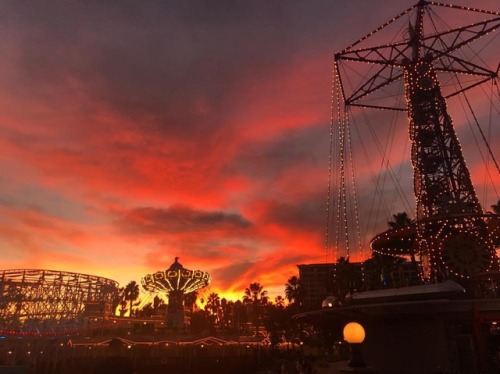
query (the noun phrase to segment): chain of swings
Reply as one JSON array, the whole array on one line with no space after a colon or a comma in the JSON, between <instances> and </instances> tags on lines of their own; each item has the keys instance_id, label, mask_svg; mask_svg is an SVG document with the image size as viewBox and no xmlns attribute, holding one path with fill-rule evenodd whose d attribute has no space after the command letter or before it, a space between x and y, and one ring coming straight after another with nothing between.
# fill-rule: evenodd
<instances>
[{"instance_id":1,"label":"chain of swings","mask_svg":"<svg viewBox=\"0 0 500 374\"><path fill-rule=\"evenodd\" d=\"M344 107L344 102L341 88L338 76L338 66L335 62L332 74L332 98L330 132L330 147L328 177L327 202L326 236L325 239L325 260L328 261L328 251L330 244L334 245L338 253L341 246L341 239L344 239L343 244L347 258L350 256L350 241L357 242L360 258L362 257L362 253L356 183L355 182L355 172L351 141L351 137L348 118L348 114ZM338 185L336 186L337 194L336 200L332 201L332 189L333 165L337 165L338 171L337 175ZM349 234L349 210L353 213L355 237L353 240ZM336 214L335 222L335 230L334 243L330 243L330 224L333 214ZM347 196L347 186L350 182L351 189L351 195ZM346 180L346 173L350 175L350 181ZM348 210L348 200L351 204ZM344 231L340 231L343 225ZM337 125L337 131L334 130Z\"/></svg>"}]
</instances>

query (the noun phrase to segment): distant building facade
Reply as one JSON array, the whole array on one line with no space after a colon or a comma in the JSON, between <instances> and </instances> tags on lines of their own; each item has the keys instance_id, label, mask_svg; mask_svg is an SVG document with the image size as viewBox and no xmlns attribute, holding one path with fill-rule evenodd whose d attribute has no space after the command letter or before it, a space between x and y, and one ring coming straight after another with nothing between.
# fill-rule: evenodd
<instances>
[{"instance_id":1,"label":"distant building facade","mask_svg":"<svg viewBox=\"0 0 500 374\"><path fill-rule=\"evenodd\" d=\"M331 287L335 272L336 264L332 263L322 263L318 264L301 264L297 265L299 271L300 285L302 293L302 300L303 304L302 306L304 310L311 310L320 309L323 301L331 292Z\"/></svg>"},{"instance_id":2,"label":"distant building facade","mask_svg":"<svg viewBox=\"0 0 500 374\"><path fill-rule=\"evenodd\" d=\"M370 285L370 282L365 278L371 276L364 273L369 269L363 269L363 263L357 262L348 263L348 272L345 264L334 263L298 264L300 282L302 294L302 307L303 311L309 311L321 308L323 300L329 296L340 293L345 296L350 292L365 290L408 286L417 283L419 278L418 269L418 265L410 262L403 262L397 265L385 274L379 269L380 273L375 273L377 280L377 285Z\"/></svg>"}]
</instances>

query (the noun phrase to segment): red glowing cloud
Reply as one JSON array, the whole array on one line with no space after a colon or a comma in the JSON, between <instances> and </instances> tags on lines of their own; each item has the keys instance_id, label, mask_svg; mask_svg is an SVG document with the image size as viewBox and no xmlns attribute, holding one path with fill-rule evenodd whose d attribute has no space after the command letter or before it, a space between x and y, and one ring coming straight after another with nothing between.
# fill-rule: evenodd
<instances>
[{"instance_id":1,"label":"red glowing cloud","mask_svg":"<svg viewBox=\"0 0 500 374\"><path fill-rule=\"evenodd\" d=\"M290 2L285 6L277 3L231 2L170 2L163 4L42 4L34 1L28 6L13 2L5 5L0 76L3 89L0 95L0 189L0 251L3 268L46 268L102 275L124 283L169 267L176 255L186 268L208 271L214 279L210 289L237 298L251 282L259 282L275 296L283 293L287 278L298 274L297 264L325 261L325 236L330 130L332 55L392 16L395 10L412 4L394 0L381 6L375 2ZM396 130L391 153L385 161L368 137L368 130L359 125L358 151L370 155L370 162L357 162L361 211L366 215L372 198L374 177L383 163L406 167L402 185L410 199L413 194L406 127ZM479 189L488 183L480 158L473 154L468 165ZM378 229L386 227L387 218L401 207L395 203L390 211L378 210ZM388 117L377 112L372 118L382 124ZM486 206L497 201L491 192L485 199ZM494 8L497 2L484 0L484 8ZM500 135L491 129L492 145ZM457 120L459 130L465 121L460 114ZM464 148L474 141L465 135ZM498 185L497 173L490 177Z\"/></svg>"}]
</instances>

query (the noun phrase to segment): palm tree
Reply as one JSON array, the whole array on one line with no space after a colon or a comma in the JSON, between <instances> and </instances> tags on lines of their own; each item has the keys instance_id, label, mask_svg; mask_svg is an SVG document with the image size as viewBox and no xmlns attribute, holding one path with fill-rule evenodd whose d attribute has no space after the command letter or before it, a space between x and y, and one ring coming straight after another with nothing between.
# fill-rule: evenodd
<instances>
[{"instance_id":1,"label":"palm tree","mask_svg":"<svg viewBox=\"0 0 500 374\"><path fill-rule=\"evenodd\" d=\"M164 305L165 305L165 301L163 299L156 295L153 300L153 305L154 313L157 314L158 314L158 309Z\"/></svg>"},{"instance_id":2,"label":"palm tree","mask_svg":"<svg viewBox=\"0 0 500 374\"><path fill-rule=\"evenodd\" d=\"M112 307L115 314L116 314L117 310L119 311L121 317L125 312L126 306L126 301L124 306L123 304L124 298L124 287L122 287L118 289L118 292L114 298L112 304L113 302Z\"/></svg>"},{"instance_id":3,"label":"palm tree","mask_svg":"<svg viewBox=\"0 0 500 374\"><path fill-rule=\"evenodd\" d=\"M285 331L288 330L289 325L292 324L291 315L287 309L285 309L284 305L285 299L281 296L277 296L275 299L275 304L268 304L265 308L265 315L263 320L263 324L266 330L269 334L270 343L272 347L275 347L282 339Z\"/></svg>"},{"instance_id":4,"label":"palm tree","mask_svg":"<svg viewBox=\"0 0 500 374\"><path fill-rule=\"evenodd\" d=\"M192 311L196 308L196 302L198 297L198 293L197 291L193 291L184 295L184 305Z\"/></svg>"},{"instance_id":5,"label":"palm tree","mask_svg":"<svg viewBox=\"0 0 500 374\"><path fill-rule=\"evenodd\" d=\"M124 292L124 300L129 301L130 311L130 312L129 316L132 317L132 312L133 302L138 299L139 295L139 285L134 281L130 281L126 286Z\"/></svg>"},{"instance_id":6,"label":"palm tree","mask_svg":"<svg viewBox=\"0 0 500 374\"><path fill-rule=\"evenodd\" d=\"M296 303L300 305L301 300L301 289L300 278L299 278L295 275L288 279L287 283L285 286L285 296L287 300L291 303Z\"/></svg>"},{"instance_id":7,"label":"palm tree","mask_svg":"<svg viewBox=\"0 0 500 374\"><path fill-rule=\"evenodd\" d=\"M216 315L220 306L220 298L218 294L213 292L208 296L206 306L205 304L205 309L211 313L209 314Z\"/></svg>"},{"instance_id":8,"label":"palm tree","mask_svg":"<svg viewBox=\"0 0 500 374\"><path fill-rule=\"evenodd\" d=\"M391 229L396 229L401 228L410 224L413 223L413 220L409 218L408 214L405 212L400 212L396 214L393 214L392 219L393 217L393 221L389 221L388 224Z\"/></svg>"},{"instance_id":9,"label":"palm tree","mask_svg":"<svg viewBox=\"0 0 500 374\"><path fill-rule=\"evenodd\" d=\"M247 318L245 308L243 304L240 300L236 300L238 301L235 301L232 307L232 326L237 329L238 332L240 328L247 320Z\"/></svg>"},{"instance_id":10,"label":"palm tree","mask_svg":"<svg viewBox=\"0 0 500 374\"><path fill-rule=\"evenodd\" d=\"M254 282L249 285L244 291L243 302L246 303L255 303L263 305L263 304L267 304L269 298L267 295L268 291L264 290L262 285L258 282Z\"/></svg>"},{"instance_id":11,"label":"palm tree","mask_svg":"<svg viewBox=\"0 0 500 374\"><path fill-rule=\"evenodd\" d=\"M155 312L152 301L149 303L148 303L138 310L138 312L136 312L140 315L138 316L150 318Z\"/></svg>"},{"instance_id":12,"label":"palm tree","mask_svg":"<svg viewBox=\"0 0 500 374\"><path fill-rule=\"evenodd\" d=\"M393 217L393 221L389 221L388 223L389 227L393 229L397 229L402 228L411 224L415 221L414 220L410 218L406 212L399 212L401 213L394 214ZM413 242L407 242L407 241L399 244L399 245L404 246L411 246L407 249L411 249L410 254L411 262L416 266L416 262L415 255L413 247Z\"/></svg>"},{"instance_id":13,"label":"palm tree","mask_svg":"<svg viewBox=\"0 0 500 374\"><path fill-rule=\"evenodd\" d=\"M228 302L226 298L222 298L220 301L219 316L219 321L221 329L224 330L228 328L231 317L232 311L234 306L233 302L229 301Z\"/></svg>"},{"instance_id":14,"label":"palm tree","mask_svg":"<svg viewBox=\"0 0 500 374\"><path fill-rule=\"evenodd\" d=\"M258 335L259 328L261 316L262 307L268 303L269 299L267 295L268 291L264 290L262 285L257 282L252 283L244 290L243 303L248 305L250 308L252 316L252 323L254 324L256 331L256 335Z\"/></svg>"},{"instance_id":15,"label":"palm tree","mask_svg":"<svg viewBox=\"0 0 500 374\"><path fill-rule=\"evenodd\" d=\"M280 309L284 309L285 305L285 299L280 295L279 295L275 298L275 302L274 303L276 307Z\"/></svg>"},{"instance_id":16,"label":"palm tree","mask_svg":"<svg viewBox=\"0 0 500 374\"><path fill-rule=\"evenodd\" d=\"M119 307L118 312L119 310L119 316L123 318L128 309L127 308L127 300L123 299L119 302Z\"/></svg>"},{"instance_id":17,"label":"palm tree","mask_svg":"<svg viewBox=\"0 0 500 374\"><path fill-rule=\"evenodd\" d=\"M336 291L336 295L341 304L345 303L345 296L348 294L352 294L359 280L355 269L353 265L349 260L349 257L341 257L337 259L337 263L335 272L334 284Z\"/></svg>"}]
</instances>

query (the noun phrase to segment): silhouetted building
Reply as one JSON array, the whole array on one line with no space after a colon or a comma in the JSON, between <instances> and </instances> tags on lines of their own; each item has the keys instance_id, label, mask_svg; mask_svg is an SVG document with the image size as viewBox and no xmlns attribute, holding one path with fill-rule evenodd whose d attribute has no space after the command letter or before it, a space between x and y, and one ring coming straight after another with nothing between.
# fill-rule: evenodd
<instances>
[{"instance_id":1,"label":"silhouetted building","mask_svg":"<svg viewBox=\"0 0 500 374\"><path fill-rule=\"evenodd\" d=\"M300 285L302 293L303 305L304 310L309 310L320 309L322 302L331 292L331 285L334 275L336 264L330 263L323 263L319 264L301 264L297 265L299 271Z\"/></svg>"},{"instance_id":2,"label":"silhouetted building","mask_svg":"<svg viewBox=\"0 0 500 374\"><path fill-rule=\"evenodd\" d=\"M337 272L339 263L320 263L318 264L301 264L297 265L299 271L299 275L302 293L303 304L302 305L304 311L319 309L322 307L322 303L325 298L335 293L335 287L339 287L340 282L335 282L336 277L348 275L341 271ZM348 263L353 272L349 276L353 279L345 279L344 283L346 287L338 292L348 293L355 290L362 285L362 263L356 262ZM348 283L351 283L352 287L347 287Z\"/></svg>"}]
</instances>

